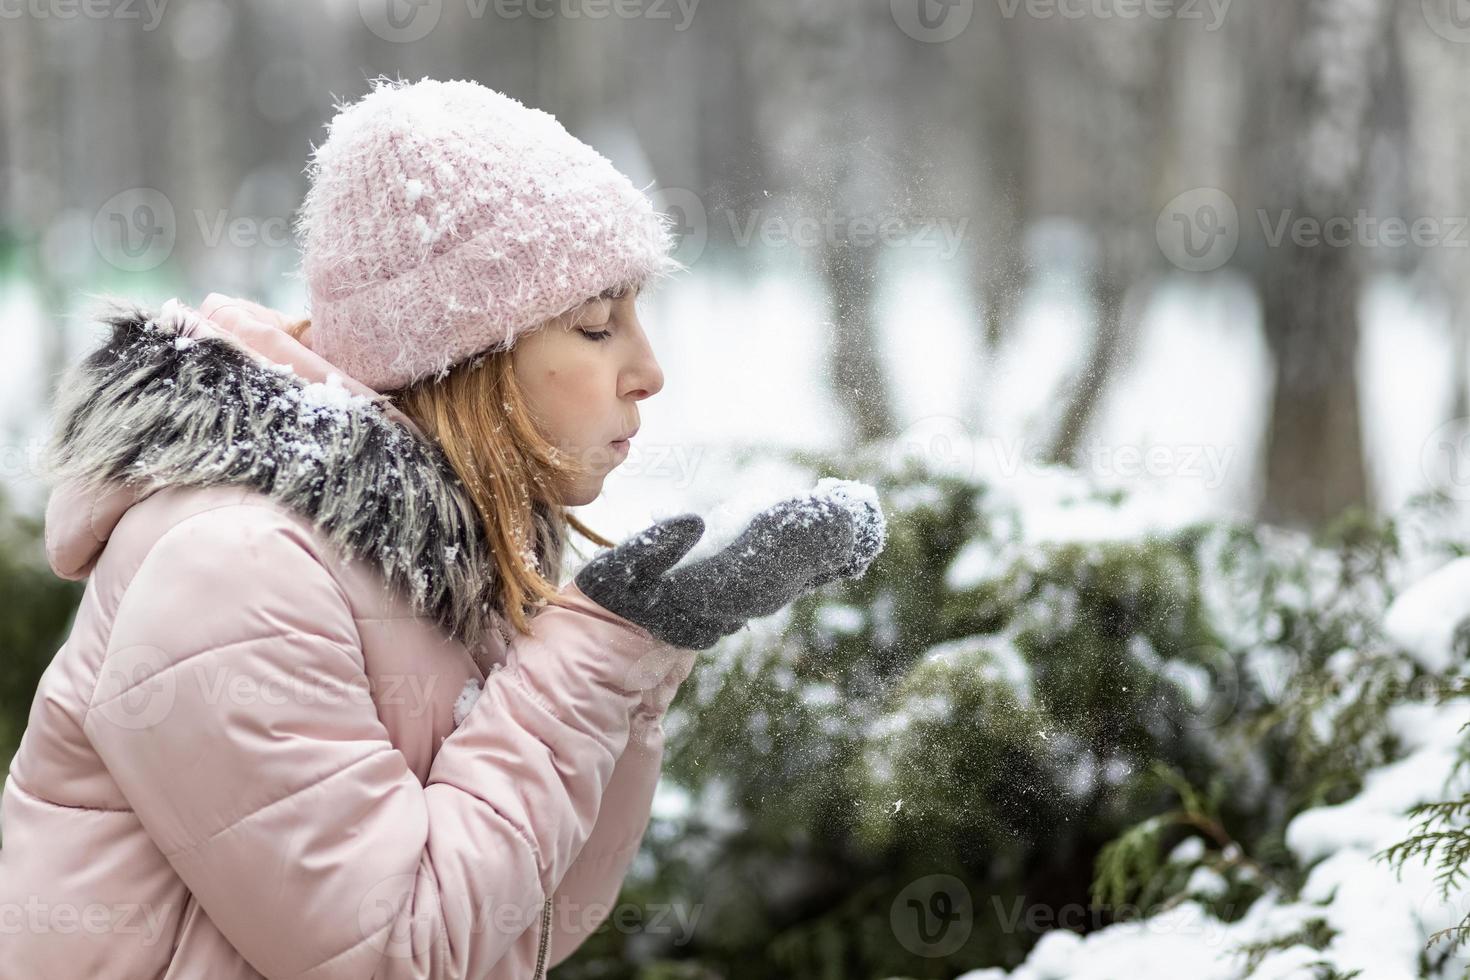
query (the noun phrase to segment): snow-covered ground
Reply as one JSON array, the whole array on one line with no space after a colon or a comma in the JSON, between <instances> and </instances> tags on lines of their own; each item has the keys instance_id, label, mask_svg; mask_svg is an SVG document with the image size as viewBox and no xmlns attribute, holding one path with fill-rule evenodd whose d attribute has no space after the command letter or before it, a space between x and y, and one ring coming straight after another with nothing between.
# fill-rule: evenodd
<instances>
[{"instance_id":1,"label":"snow-covered ground","mask_svg":"<svg viewBox=\"0 0 1470 980\"><path fill-rule=\"evenodd\" d=\"M1460 976L1470 959L1462 950L1428 973L1420 970L1420 955L1432 933L1459 923L1470 911L1470 892L1454 890L1447 901L1436 884L1433 868L1414 858L1405 863L1401 875L1374 854L1411 836L1417 824L1405 814L1415 804L1453 798L1470 789L1465 772L1453 773L1466 724L1470 724L1470 700L1459 698L1440 704L1405 703L1390 710L1389 722L1401 742L1402 758L1367 773L1361 793L1345 803L1303 811L1287 826L1287 846L1310 873L1300 896L1292 902L1269 892L1236 921L1228 923L1212 917L1199 902L1188 901L1154 917L1112 925L1084 937L1064 929L1046 933L1023 965L1012 972L995 969L969 971L958 980L1145 980L1186 977L1192 980L1306 980L1328 974L1318 971L1323 964L1346 976L1357 970L1362 980ZM1448 667L1454 625L1470 617L1470 592L1463 588L1469 559L1459 559L1404 591L1387 612L1386 628L1393 642L1430 670ZM1337 934L1321 951L1301 942L1267 954L1249 974L1242 947L1288 937L1318 918ZM1436 963L1449 947L1442 943L1429 950Z\"/></svg>"}]
</instances>

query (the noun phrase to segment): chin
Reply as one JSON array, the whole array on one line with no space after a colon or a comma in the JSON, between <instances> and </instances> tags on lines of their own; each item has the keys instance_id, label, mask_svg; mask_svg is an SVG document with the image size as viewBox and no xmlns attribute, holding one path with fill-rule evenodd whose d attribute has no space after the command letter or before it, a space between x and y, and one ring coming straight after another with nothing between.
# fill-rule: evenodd
<instances>
[{"instance_id":1,"label":"chin","mask_svg":"<svg viewBox=\"0 0 1470 980\"><path fill-rule=\"evenodd\" d=\"M602 480L598 479L595 484L589 487L582 487L572 491L564 502L568 506L581 506L592 503L600 494L602 489Z\"/></svg>"}]
</instances>

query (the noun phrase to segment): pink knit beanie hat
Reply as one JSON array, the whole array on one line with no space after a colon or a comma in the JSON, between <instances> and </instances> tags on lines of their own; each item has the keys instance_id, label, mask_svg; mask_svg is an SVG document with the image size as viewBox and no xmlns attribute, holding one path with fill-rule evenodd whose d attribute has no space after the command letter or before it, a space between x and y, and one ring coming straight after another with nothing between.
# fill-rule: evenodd
<instances>
[{"instance_id":1,"label":"pink knit beanie hat","mask_svg":"<svg viewBox=\"0 0 1470 980\"><path fill-rule=\"evenodd\" d=\"M510 348L517 336L613 287L632 286L682 268L672 257L671 222L601 154L569 134L553 116L471 81L422 80L413 84L379 77L361 101L340 107L306 169L311 182L297 222L312 322L311 345L318 354L376 391L392 390L432 375L441 378L456 364L491 348Z\"/></svg>"}]
</instances>

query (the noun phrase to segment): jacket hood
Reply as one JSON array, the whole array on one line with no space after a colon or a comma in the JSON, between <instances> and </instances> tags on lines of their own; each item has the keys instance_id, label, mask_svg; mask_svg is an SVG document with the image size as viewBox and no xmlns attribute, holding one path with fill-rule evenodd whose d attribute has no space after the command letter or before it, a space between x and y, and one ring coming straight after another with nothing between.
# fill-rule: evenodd
<instances>
[{"instance_id":1,"label":"jacket hood","mask_svg":"<svg viewBox=\"0 0 1470 980\"><path fill-rule=\"evenodd\" d=\"M408 597L417 613L433 618L453 637L472 646L482 640L495 609L497 577L476 508L441 449L379 395L345 375L310 382L174 304L157 316L140 307L113 303L97 318L112 328L109 339L67 373L59 387L47 464L54 487L45 520L48 557L57 576L84 579L98 559L114 526L133 503L166 486L236 486L255 489L305 517L348 558L360 558L378 568L389 586ZM537 512L538 554L544 554L550 524Z\"/></svg>"}]
</instances>

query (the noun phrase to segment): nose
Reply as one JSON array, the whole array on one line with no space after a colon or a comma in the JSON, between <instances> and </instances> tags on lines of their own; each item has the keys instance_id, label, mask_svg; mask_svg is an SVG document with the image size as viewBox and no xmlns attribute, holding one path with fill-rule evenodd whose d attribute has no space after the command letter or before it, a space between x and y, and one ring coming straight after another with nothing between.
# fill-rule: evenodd
<instances>
[{"instance_id":1,"label":"nose","mask_svg":"<svg viewBox=\"0 0 1470 980\"><path fill-rule=\"evenodd\" d=\"M637 379L633 386L625 393L637 401L647 398L661 390L664 382L662 371L650 352L646 362L646 366L641 367L637 373Z\"/></svg>"},{"instance_id":2,"label":"nose","mask_svg":"<svg viewBox=\"0 0 1470 980\"><path fill-rule=\"evenodd\" d=\"M645 399L660 391L664 383L663 373L645 333L639 324L637 336L636 352L630 365L624 373L622 394L635 400Z\"/></svg>"}]
</instances>

